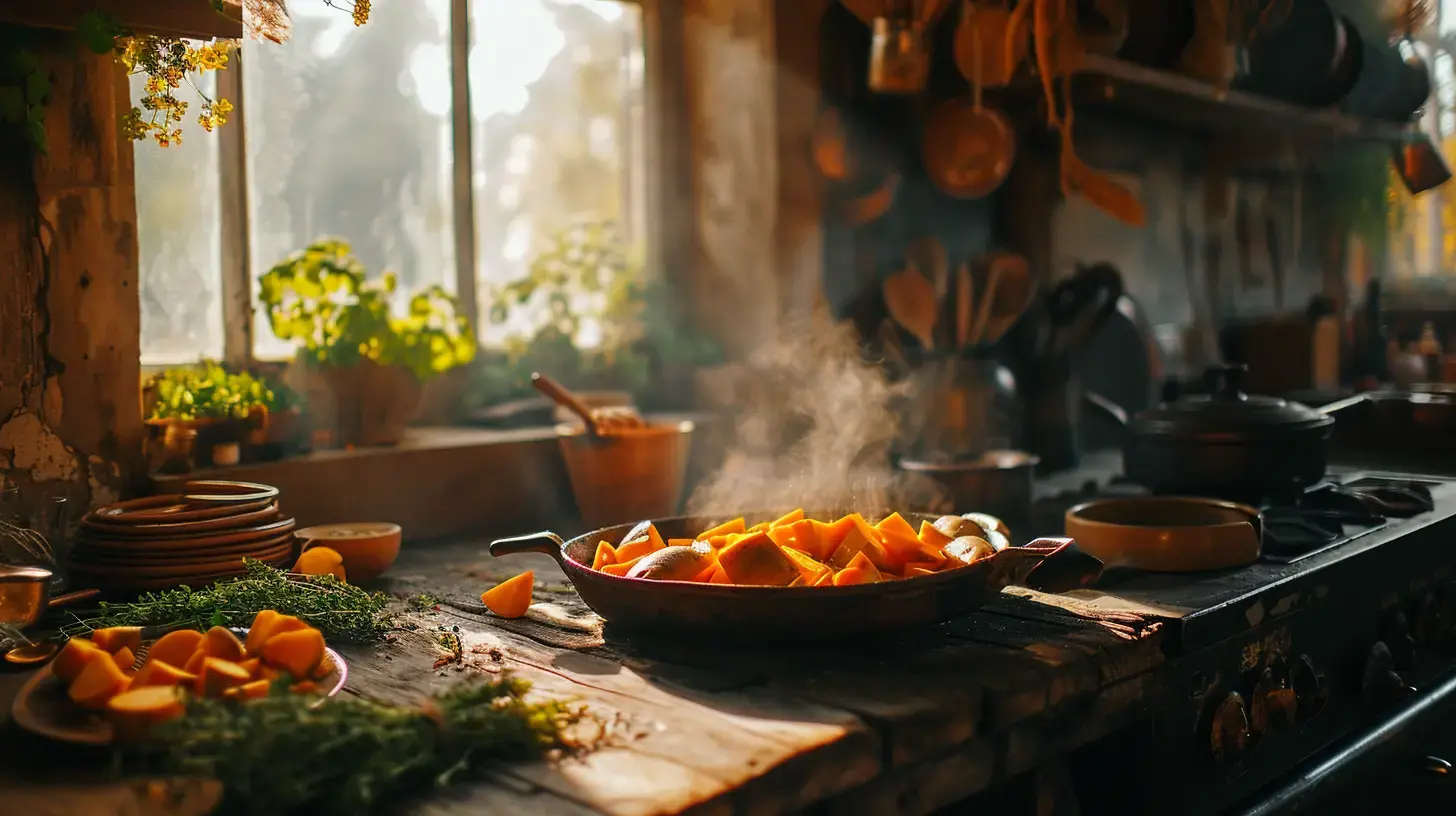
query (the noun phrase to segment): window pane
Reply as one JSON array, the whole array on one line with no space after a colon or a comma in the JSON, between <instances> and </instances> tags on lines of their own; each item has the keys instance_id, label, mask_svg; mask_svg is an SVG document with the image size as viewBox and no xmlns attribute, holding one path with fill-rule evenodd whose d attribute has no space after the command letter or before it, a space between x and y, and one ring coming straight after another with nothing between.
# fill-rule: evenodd
<instances>
[{"instance_id":1,"label":"window pane","mask_svg":"<svg viewBox=\"0 0 1456 816\"><path fill-rule=\"evenodd\" d=\"M205 357L221 358L223 347L217 133L205 133L190 114L183 122L183 142L162 149L153 140L134 144L140 271L139 293L141 305L141 359L144 364L175 364ZM175 93L194 113L202 107L202 97L186 83ZM214 86L213 74L191 77L201 91L212 95ZM131 77L132 100L141 98L145 76Z\"/></svg>"},{"instance_id":2,"label":"window pane","mask_svg":"<svg viewBox=\"0 0 1456 816\"><path fill-rule=\"evenodd\" d=\"M645 237L642 13L639 5L605 0L473 0L471 4L473 39L469 67L473 136L477 255L482 341L499 342L516 325L490 326L489 288L524 276L532 259L557 230L583 220L614 220L639 252Z\"/></svg>"},{"instance_id":3,"label":"window pane","mask_svg":"<svg viewBox=\"0 0 1456 816\"><path fill-rule=\"evenodd\" d=\"M451 185L449 0L409 0L375 4L368 24L356 28L349 14L320 2L291 3L292 37L286 44L248 43L243 58L254 280L278 260L321 235L347 238L374 277L388 269L399 273L402 299L419 286L438 283L455 290ZM255 330L255 353L261 357L291 357L292 347L276 339L260 310Z\"/></svg>"}]
</instances>

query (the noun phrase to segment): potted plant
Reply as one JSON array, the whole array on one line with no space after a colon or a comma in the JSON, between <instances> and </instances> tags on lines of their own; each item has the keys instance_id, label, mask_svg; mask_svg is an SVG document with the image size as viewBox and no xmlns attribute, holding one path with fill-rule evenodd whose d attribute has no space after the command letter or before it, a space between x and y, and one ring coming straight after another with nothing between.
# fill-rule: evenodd
<instances>
[{"instance_id":1,"label":"potted plant","mask_svg":"<svg viewBox=\"0 0 1456 816\"><path fill-rule=\"evenodd\" d=\"M205 360L197 364L170 368L150 378L143 388L144 412L148 425L161 430L168 448L176 448L182 444L182 431L190 438L195 434L192 454L204 465L212 462L219 447L238 445L267 431L269 406L275 399L274 391L266 382L245 372L231 372L217 362Z\"/></svg>"},{"instance_id":2,"label":"potted plant","mask_svg":"<svg viewBox=\"0 0 1456 816\"><path fill-rule=\"evenodd\" d=\"M333 427L335 442L345 445L385 445L397 443L419 407L423 382L472 360L477 347L470 321L457 313L457 300L438 286L425 287L411 296L402 315L393 313L398 281L392 272L372 282L345 240L324 237L277 263L260 278L259 301L277 338L295 343L300 357L325 382L330 405L318 406L310 399L311 415Z\"/></svg>"},{"instance_id":3,"label":"potted plant","mask_svg":"<svg viewBox=\"0 0 1456 816\"><path fill-rule=\"evenodd\" d=\"M529 378L531 371L543 371L581 393L603 391L639 393L648 382L649 363L635 348L641 337L640 266L622 246L613 221L587 221L554 234L546 248L532 259L526 277L489 289L490 322L509 331L502 348L494 352L477 373L477 387L487 401L501 401L532 393Z\"/></svg>"}]
</instances>

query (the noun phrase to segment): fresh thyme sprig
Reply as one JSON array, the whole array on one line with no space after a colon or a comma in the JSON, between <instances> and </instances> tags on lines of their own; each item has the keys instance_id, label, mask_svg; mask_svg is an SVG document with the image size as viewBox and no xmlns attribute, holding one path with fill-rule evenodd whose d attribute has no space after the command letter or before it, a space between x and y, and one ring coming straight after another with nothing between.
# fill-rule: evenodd
<instances>
[{"instance_id":1,"label":"fresh thyme sprig","mask_svg":"<svg viewBox=\"0 0 1456 816\"><path fill-rule=\"evenodd\" d=\"M280 694L238 705L216 700L192 701L185 716L157 728L153 742L121 749L123 765L140 772L205 776L221 780L224 790L221 813L242 816L306 813L316 816L365 813L398 796L449 783L455 775L488 762L532 759L557 750L583 747L570 744L566 730L583 717L584 711L562 702L527 702L528 683L511 676L460 684L416 708L386 706L355 697L333 697L320 704L304 695Z\"/></svg>"},{"instance_id":2,"label":"fresh thyme sprig","mask_svg":"<svg viewBox=\"0 0 1456 816\"><path fill-rule=\"evenodd\" d=\"M258 561L245 560L247 575L194 589L185 586L157 593L148 593L129 603L101 603L98 615L80 619L60 629L65 637L84 636L96 629L114 626L148 626L203 629L216 625L247 627L259 611L270 609L302 618L323 633L330 642L377 643L392 627L392 616L387 610L391 600L383 593L371 592L339 581L332 576L296 576Z\"/></svg>"}]
</instances>

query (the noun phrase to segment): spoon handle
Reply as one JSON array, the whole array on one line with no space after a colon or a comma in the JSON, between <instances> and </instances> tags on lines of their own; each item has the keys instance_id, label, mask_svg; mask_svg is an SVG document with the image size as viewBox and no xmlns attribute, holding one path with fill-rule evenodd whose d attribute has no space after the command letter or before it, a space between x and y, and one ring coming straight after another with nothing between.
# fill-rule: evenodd
<instances>
[{"instance_id":1,"label":"spoon handle","mask_svg":"<svg viewBox=\"0 0 1456 816\"><path fill-rule=\"evenodd\" d=\"M558 404L580 417L585 424L588 435L593 436L598 436L596 423L589 408L567 389L548 376L534 371L531 376L532 385L540 392Z\"/></svg>"}]
</instances>

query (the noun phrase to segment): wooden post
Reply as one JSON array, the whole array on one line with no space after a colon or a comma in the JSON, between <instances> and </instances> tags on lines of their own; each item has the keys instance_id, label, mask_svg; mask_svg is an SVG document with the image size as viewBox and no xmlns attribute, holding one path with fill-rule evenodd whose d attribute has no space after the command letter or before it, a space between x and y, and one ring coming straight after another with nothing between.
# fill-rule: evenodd
<instances>
[{"instance_id":1,"label":"wooden post","mask_svg":"<svg viewBox=\"0 0 1456 816\"><path fill-rule=\"evenodd\" d=\"M13 149L0 158L0 381L0 483L20 486L22 501L34 506L49 496L65 495L73 508L114 499L141 470L143 428L140 415L138 259L132 142L120 133L120 116L130 105L125 73L111 55L93 55L69 33L38 31L34 49L50 73L53 89L45 120L48 156Z\"/></svg>"}]
</instances>

